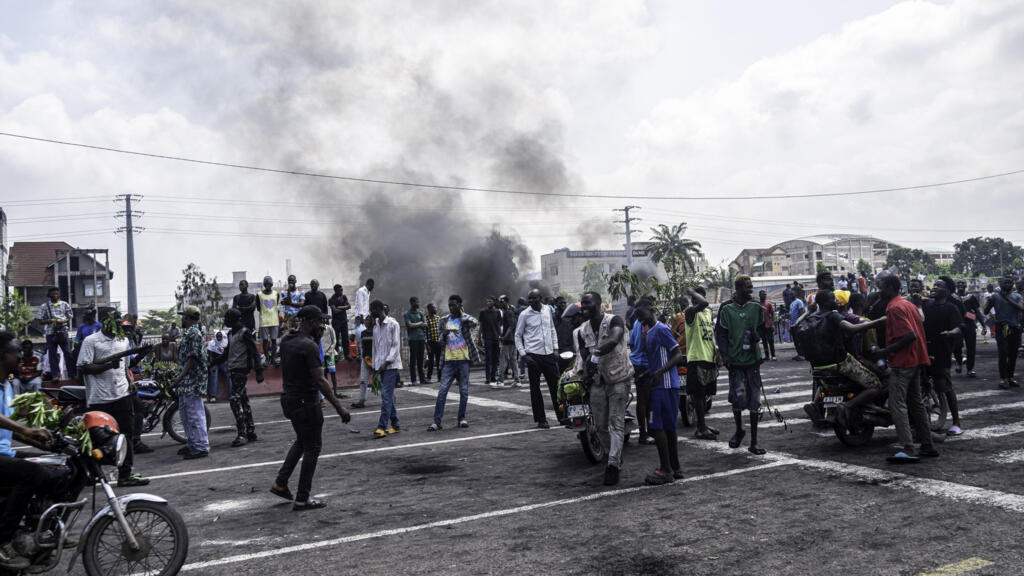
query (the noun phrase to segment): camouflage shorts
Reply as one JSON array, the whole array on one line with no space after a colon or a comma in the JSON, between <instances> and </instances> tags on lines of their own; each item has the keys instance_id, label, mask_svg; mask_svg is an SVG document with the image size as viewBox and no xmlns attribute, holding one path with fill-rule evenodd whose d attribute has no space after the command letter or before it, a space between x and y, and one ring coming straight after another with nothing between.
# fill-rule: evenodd
<instances>
[{"instance_id":1,"label":"camouflage shorts","mask_svg":"<svg viewBox=\"0 0 1024 576\"><path fill-rule=\"evenodd\" d=\"M848 354L844 360L837 365L837 371L842 375L866 388L878 390L886 390L889 388L882 383L878 376L851 355Z\"/></svg>"}]
</instances>

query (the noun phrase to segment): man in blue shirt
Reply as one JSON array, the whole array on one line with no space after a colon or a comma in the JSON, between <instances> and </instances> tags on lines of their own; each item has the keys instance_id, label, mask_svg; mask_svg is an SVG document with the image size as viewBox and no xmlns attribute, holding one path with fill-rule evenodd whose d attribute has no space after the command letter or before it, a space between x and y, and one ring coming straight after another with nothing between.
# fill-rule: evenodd
<instances>
[{"instance_id":1,"label":"man in blue shirt","mask_svg":"<svg viewBox=\"0 0 1024 576\"><path fill-rule=\"evenodd\" d=\"M650 444L654 442L648 431L647 420L651 394L651 390L647 383L649 378L647 354L644 342L646 330L639 320L634 319L628 343L630 348L630 361L634 369L634 384L636 389L637 405L637 418L639 429L638 444ZM635 316L635 300L631 312L626 316Z\"/></svg>"},{"instance_id":2,"label":"man in blue shirt","mask_svg":"<svg viewBox=\"0 0 1024 576\"><path fill-rule=\"evenodd\" d=\"M683 477L678 457L676 423L676 417L679 407L679 380L676 366L684 362L678 343L669 328L657 320L650 300L642 297L636 304L637 319L644 327L644 342L647 358L647 367L649 371L650 404L648 420L648 429L658 448L660 466L645 478L646 484L657 485L668 483Z\"/></svg>"},{"instance_id":3,"label":"man in blue shirt","mask_svg":"<svg viewBox=\"0 0 1024 576\"><path fill-rule=\"evenodd\" d=\"M806 306L803 300L804 296L803 288L798 287L793 288L793 299L789 306L789 324L791 334L792 329L806 310ZM797 361L803 361L804 359L797 350L797 355L791 359Z\"/></svg>"},{"instance_id":4,"label":"man in blue shirt","mask_svg":"<svg viewBox=\"0 0 1024 576\"><path fill-rule=\"evenodd\" d=\"M1000 292L994 293L987 303L985 312L990 313L994 308L995 314L995 328L994 332L998 349L998 365L1000 380L999 387L1003 389L1020 386L1014 378L1015 367L1018 351L1021 345L1021 329L1020 314L1024 309L1024 300L1020 294L1014 292L1013 279L1007 276L1000 279L999 284Z\"/></svg>"}]
</instances>

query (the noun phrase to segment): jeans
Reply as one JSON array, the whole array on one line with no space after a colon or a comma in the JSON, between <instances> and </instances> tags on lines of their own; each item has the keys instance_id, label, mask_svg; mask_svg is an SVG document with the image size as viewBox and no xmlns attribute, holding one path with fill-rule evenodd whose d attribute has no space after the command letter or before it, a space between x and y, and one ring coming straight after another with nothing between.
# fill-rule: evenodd
<instances>
[{"instance_id":1,"label":"jeans","mask_svg":"<svg viewBox=\"0 0 1024 576\"><path fill-rule=\"evenodd\" d=\"M315 395L301 396L292 396L282 394L281 403L284 416L290 420L297 437L289 449L275 482L278 486L285 487L301 456L302 461L296 498L296 502L306 502L309 498L313 478L322 446L323 415L320 402Z\"/></svg>"},{"instance_id":2,"label":"jeans","mask_svg":"<svg viewBox=\"0 0 1024 576\"><path fill-rule=\"evenodd\" d=\"M563 416L558 403L557 395L559 376L557 358L554 354L544 355L529 353L528 355L533 361L533 365L527 364L530 385L531 405L534 421L539 423L547 421L542 393L540 387L540 379L543 374L547 384L554 409L558 420L562 420Z\"/></svg>"},{"instance_id":3,"label":"jeans","mask_svg":"<svg viewBox=\"0 0 1024 576\"><path fill-rule=\"evenodd\" d=\"M190 451L209 452L210 448L207 432L207 426L202 396L181 395L178 399L178 403L182 424L187 440L186 445Z\"/></svg>"},{"instance_id":4,"label":"jeans","mask_svg":"<svg viewBox=\"0 0 1024 576\"><path fill-rule=\"evenodd\" d=\"M19 378L15 378L13 385L14 394L17 395L28 392L34 392L39 391L42 383L42 378L37 376L26 381Z\"/></svg>"},{"instance_id":5,"label":"jeans","mask_svg":"<svg viewBox=\"0 0 1024 576\"><path fill-rule=\"evenodd\" d=\"M61 375L60 362L60 357L57 352L59 347L61 355L65 361L65 367L70 378L75 378L75 365L71 359L68 336L67 332L59 332L52 334L46 335L46 341L48 356L50 374L52 379L60 379Z\"/></svg>"},{"instance_id":6,"label":"jeans","mask_svg":"<svg viewBox=\"0 0 1024 576\"><path fill-rule=\"evenodd\" d=\"M382 383L380 392L381 402L381 412L378 424L378 428L385 429L390 421L391 426L397 429L400 427L394 397L399 375L398 369L388 369L380 372Z\"/></svg>"},{"instance_id":7,"label":"jeans","mask_svg":"<svg viewBox=\"0 0 1024 576\"><path fill-rule=\"evenodd\" d=\"M995 335L998 351L998 366L1000 379L1006 379L1014 377L1017 354L1021 344L1021 329L1012 327L1005 324L996 325L995 331Z\"/></svg>"},{"instance_id":8,"label":"jeans","mask_svg":"<svg viewBox=\"0 0 1024 576\"><path fill-rule=\"evenodd\" d=\"M434 422L440 425L442 419L449 390L454 380L458 380L460 396L459 400L458 421L460 422L465 419L469 393L469 382L470 362L466 360L450 361L444 363L434 414Z\"/></svg>"},{"instance_id":9,"label":"jeans","mask_svg":"<svg viewBox=\"0 0 1024 576\"><path fill-rule=\"evenodd\" d=\"M913 444L913 434L911 430L912 424L922 447L931 447L932 443L928 417L925 411L920 392L921 380L921 371L919 367L910 368L891 368L891 374L889 380L889 405L891 416L901 444L906 447Z\"/></svg>"},{"instance_id":10,"label":"jeans","mask_svg":"<svg viewBox=\"0 0 1024 576\"><path fill-rule=\"evenodd\" d=\"M423 340L408 340L409 350L409 354L410 364L409 369L411 381L415 383L426 383L427 381L424 372L424 355L426 342Z\"/></svg>"},{"instance_id":11,"label":"jeans","mask_svg":"<svg viewBox=\"0 0 1024 576\"><path fill-rule=\"evenodd\" d=\"M218 388L219 381L222 380L228 385L230 390L231 383L230 374L227 368L226 361L209 367L209 375L207 397L216 397Z\"/></svg>"},{"instance_id":12,"label":"jeans","mask_svg":"<svg viewBox=\"0 0 1024 576\"><path fill-rule=\"evenodd\" d=\"M483 339L485 355L485 365L486 383L496 382L498 369L500 341L495 339Z\"/></svg>"},{"instance_id":13,"label":"jeans","mask_svg":"<svg viewBox=\"0 0 1024 576\"><path fill-rule=\"evenodd\" d=\"M342 348L343 356L347 361L351 356L349 350L349 340L348 325L347 321L343 322L337 321L332 321L332 326L335 330L337 341L337 345Z\"/></svg>"},{"instance_id":14,"label":"jeans","mask_svg":"<svg viewBox=\"0 0 1024 576\"><path fill-rule=\"evenodd\" d=\"M598 378L590 389L590 405L599 439L608 452L608 466L621 467L625 428L625 413L629 392L630 380L624 380L619 382L607 383Z\"/></svg>"},{"instance_id":15,"label":"jeans","mask_svg":"<svg viewBox=\"0 0 1024 576\"><path fill-rule=\"evenodd\" d=\"M359 358L360 366L359 386L360 384L359 401L365 404L370 374L370 368L362 357Z\"/></svg>"},{"instance_id":16,"label":"jeans","mask_svg":"<svg viewBox=\"0 0 1024 576\"><path fill-rule=\"evenodd\" d=\"M518 384L520 381L519 373L517 369L518 352L514 343L501 343L500 352L499 365L497 375L497 381L504 382L507 371L511 371L513 380Z\"/></svg>"},{"instance_id":17,"label":"jeans","mask_svg":"<svg viewBox=\"0 0 1024 576\"><path fill-rule=\"evenodd\" d=\"M93 404L88 406L89 410L105 412L116 420L121 433L126 437L127 455L122 465L119 469L119 478L126 478L132 474L134 448L132 440L135 430L135 419L133 398L129 395L112 402L106 403Z\"/></svg>"},{"instance_id":18,"label":"jeans","mask_svg":"<svg viewBox=\"0 0 1024 576\"><path fill-rule=\"evenodd\" d=\"M229 399L230 406L235 419L237 431L237 435L241 437L249 437L255 434L254 422L247 392L247 385L248 371L244 372L231 372L231 389Z\"/></svg>"},{"instance_id":19,"label":"jeans","mask_svg":"<svg viewBox=\"0 0 1024 576\"><path fill-rule=\"evenodd\" d=\"M43 466L22 459L0 455L0 486L13 486L0 513L0 543L6 543L12 538L27 510L33 495L38 494L45 494L54 489L61 476L57 472L49 470Z\"/></svg>"},{"instance_id":20,"label":"jeans","mask_svg":"<svg viewBox=\"0 0 1024 576\"><path fill-rule=\"evenodd\" d=\"M775 353L774 336L774 331L770 328L765 328L762 333L762 343L765 359L773 358L777 355Z\"/></svg>"},{"instance_id":21,"label":"jeans","mask_svg":"<svg viewBox=\"0 0 1024 576\"><path fill-rule=\"evenodd\" d=\"M435 341L427 342L428 361L426 382L430 381L435 369L439 380L441 379L441 375L444 356L444 346L441 342Z\"/></svg>"},{"instance_id":22,"label":"jeans","mask_svg":"<svg viewBox=\"0 0 1024 576\"><path fill-rule=\"evenodd\" d=\"M962 336L962 345L957 348L956 355L958 364L963 361L963 352L966 348L966 367L968 372L973 370L975 365L976 351L977 329L975 323L971 322L965 322L962 326L963 333Z\"/></svg>"}]
</instances>

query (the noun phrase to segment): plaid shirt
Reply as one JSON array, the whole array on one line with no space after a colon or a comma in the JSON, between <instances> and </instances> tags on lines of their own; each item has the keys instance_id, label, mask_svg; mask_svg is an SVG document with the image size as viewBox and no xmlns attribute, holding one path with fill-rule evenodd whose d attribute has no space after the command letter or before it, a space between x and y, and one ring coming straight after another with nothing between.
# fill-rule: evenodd
<instances>
[{"instance_id":1,"label":"plaid shirt","mask_svg":"<svg viewBox=\"0 0 1024 576\"><path fill-rule=\"evenodd\" d=\"M58 300L57 304L48 301L39 307L36 316L37 319L42 321L54 319L63 319L68 321L58 325L48 323L43 325L45 335L51 335L57 332L64 333L68 333L73 316L72 308L68 302Z\"/></svg>"},{"instance_id":2,"label":"plaid shirt","mask_svg":"<svg viewBox=\"0 0 1024 576\"><path fill-rule=\"evenodd\" d=\"M440 316L436 314L426 316L426 329L428 342L438 342L441 340L440 335Z\"/></svg>"},{"instance_id":3,"label":"plaid shirt","mask_svg":"<svg viewBox=\"0 0 1024 576\"><path fill-rule=\"evenodd\" d=\"M184 373L178 387L178 394L184 396L202 396L206 394L207 388L207 382L209 377L206 353L206 348L203 337L197 325L192 325L184 334L178 348L179 360L179 366L182 370L190 358L195 360L191 370Z\"/></svg>"}]
</instances>

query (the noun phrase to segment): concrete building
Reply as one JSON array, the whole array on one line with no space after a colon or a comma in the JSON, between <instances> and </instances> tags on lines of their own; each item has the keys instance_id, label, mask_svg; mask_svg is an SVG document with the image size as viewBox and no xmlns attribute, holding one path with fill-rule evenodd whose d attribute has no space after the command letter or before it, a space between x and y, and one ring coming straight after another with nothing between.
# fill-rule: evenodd
<instances>
[{"instance_id":1,"label":"concrete building","mask_svg":"<svg viewBox=\"0 0 1024 576\"><path fill-rule=\"evenodd\" d=\"M7 266L7 280L11 289L17 291L32 308L34 314L47 300L47 290L55 285L61 292L60 298L70 303L74 311L76 324L80 322L86 309L107 306L111 306L110 293L110 284L113 274L109 268L109 255L107 249L85 249L75 248L64 242L16 242L11 246ZM32 330L42 332L35 325Z\"/></svg>"},{"instance_id":2,"label":"concrete building","mask_svg":"<svg viewBox=\"0 0 1024 576\"><path fill-rule=\"evenodd\" d=\"M937 265L947 265L951 266L953 262L955 254L954 250L930 249L925 249L925 251L933 257Z\"/></svg>"},{"instance_id":3,"label":"concrete building","mask_svg":"<svg viewBox=\"0 0 1024 576\"><path fill-rule=\"evenodd\" d=\"M584 291L583 267L592 262L598 264L603 273L610 274L619 270L627 264L626 250L594 250L574 251L567 248L560 248L552 253L541 255L541 282L551 288L553 293L566 292L576 298ZM647 254L647 247L651 243L641 242L634 242L632 252L633 264L631 269L635 272L653 275L663 282L668 277L663 265L654 263ZM702 257L695 261L695 274L707 271L707 263Z\"/></svg>"},{"instance_id":4,"label":"concrete building","mask_svg":"<svg viewBox=\"0 0 1024 576\"><path fill-rule=\"evenodd\" d=\"M857 262L862 259L870 263L874 271L883 268L890 251L901 246L876 237L850 234L826 234L806 237L783 242L766 249L744 249L730 266L752 276L789 275L802 276L815 274L819 262L831 271L837 273L856 273Z\"/></svg>"},{"instance_id":5,"label":"concrete building","mask_svg":"<svg viewBox=\"0 0 1024 576\"><path fill-rule=\"evenodd\" d=\"M785 251L777 246L772 248L762 249L744 249L728 266L752 277L769 276L783 276L789 274L789 259Z\"/></svg>"}]
</instances>

